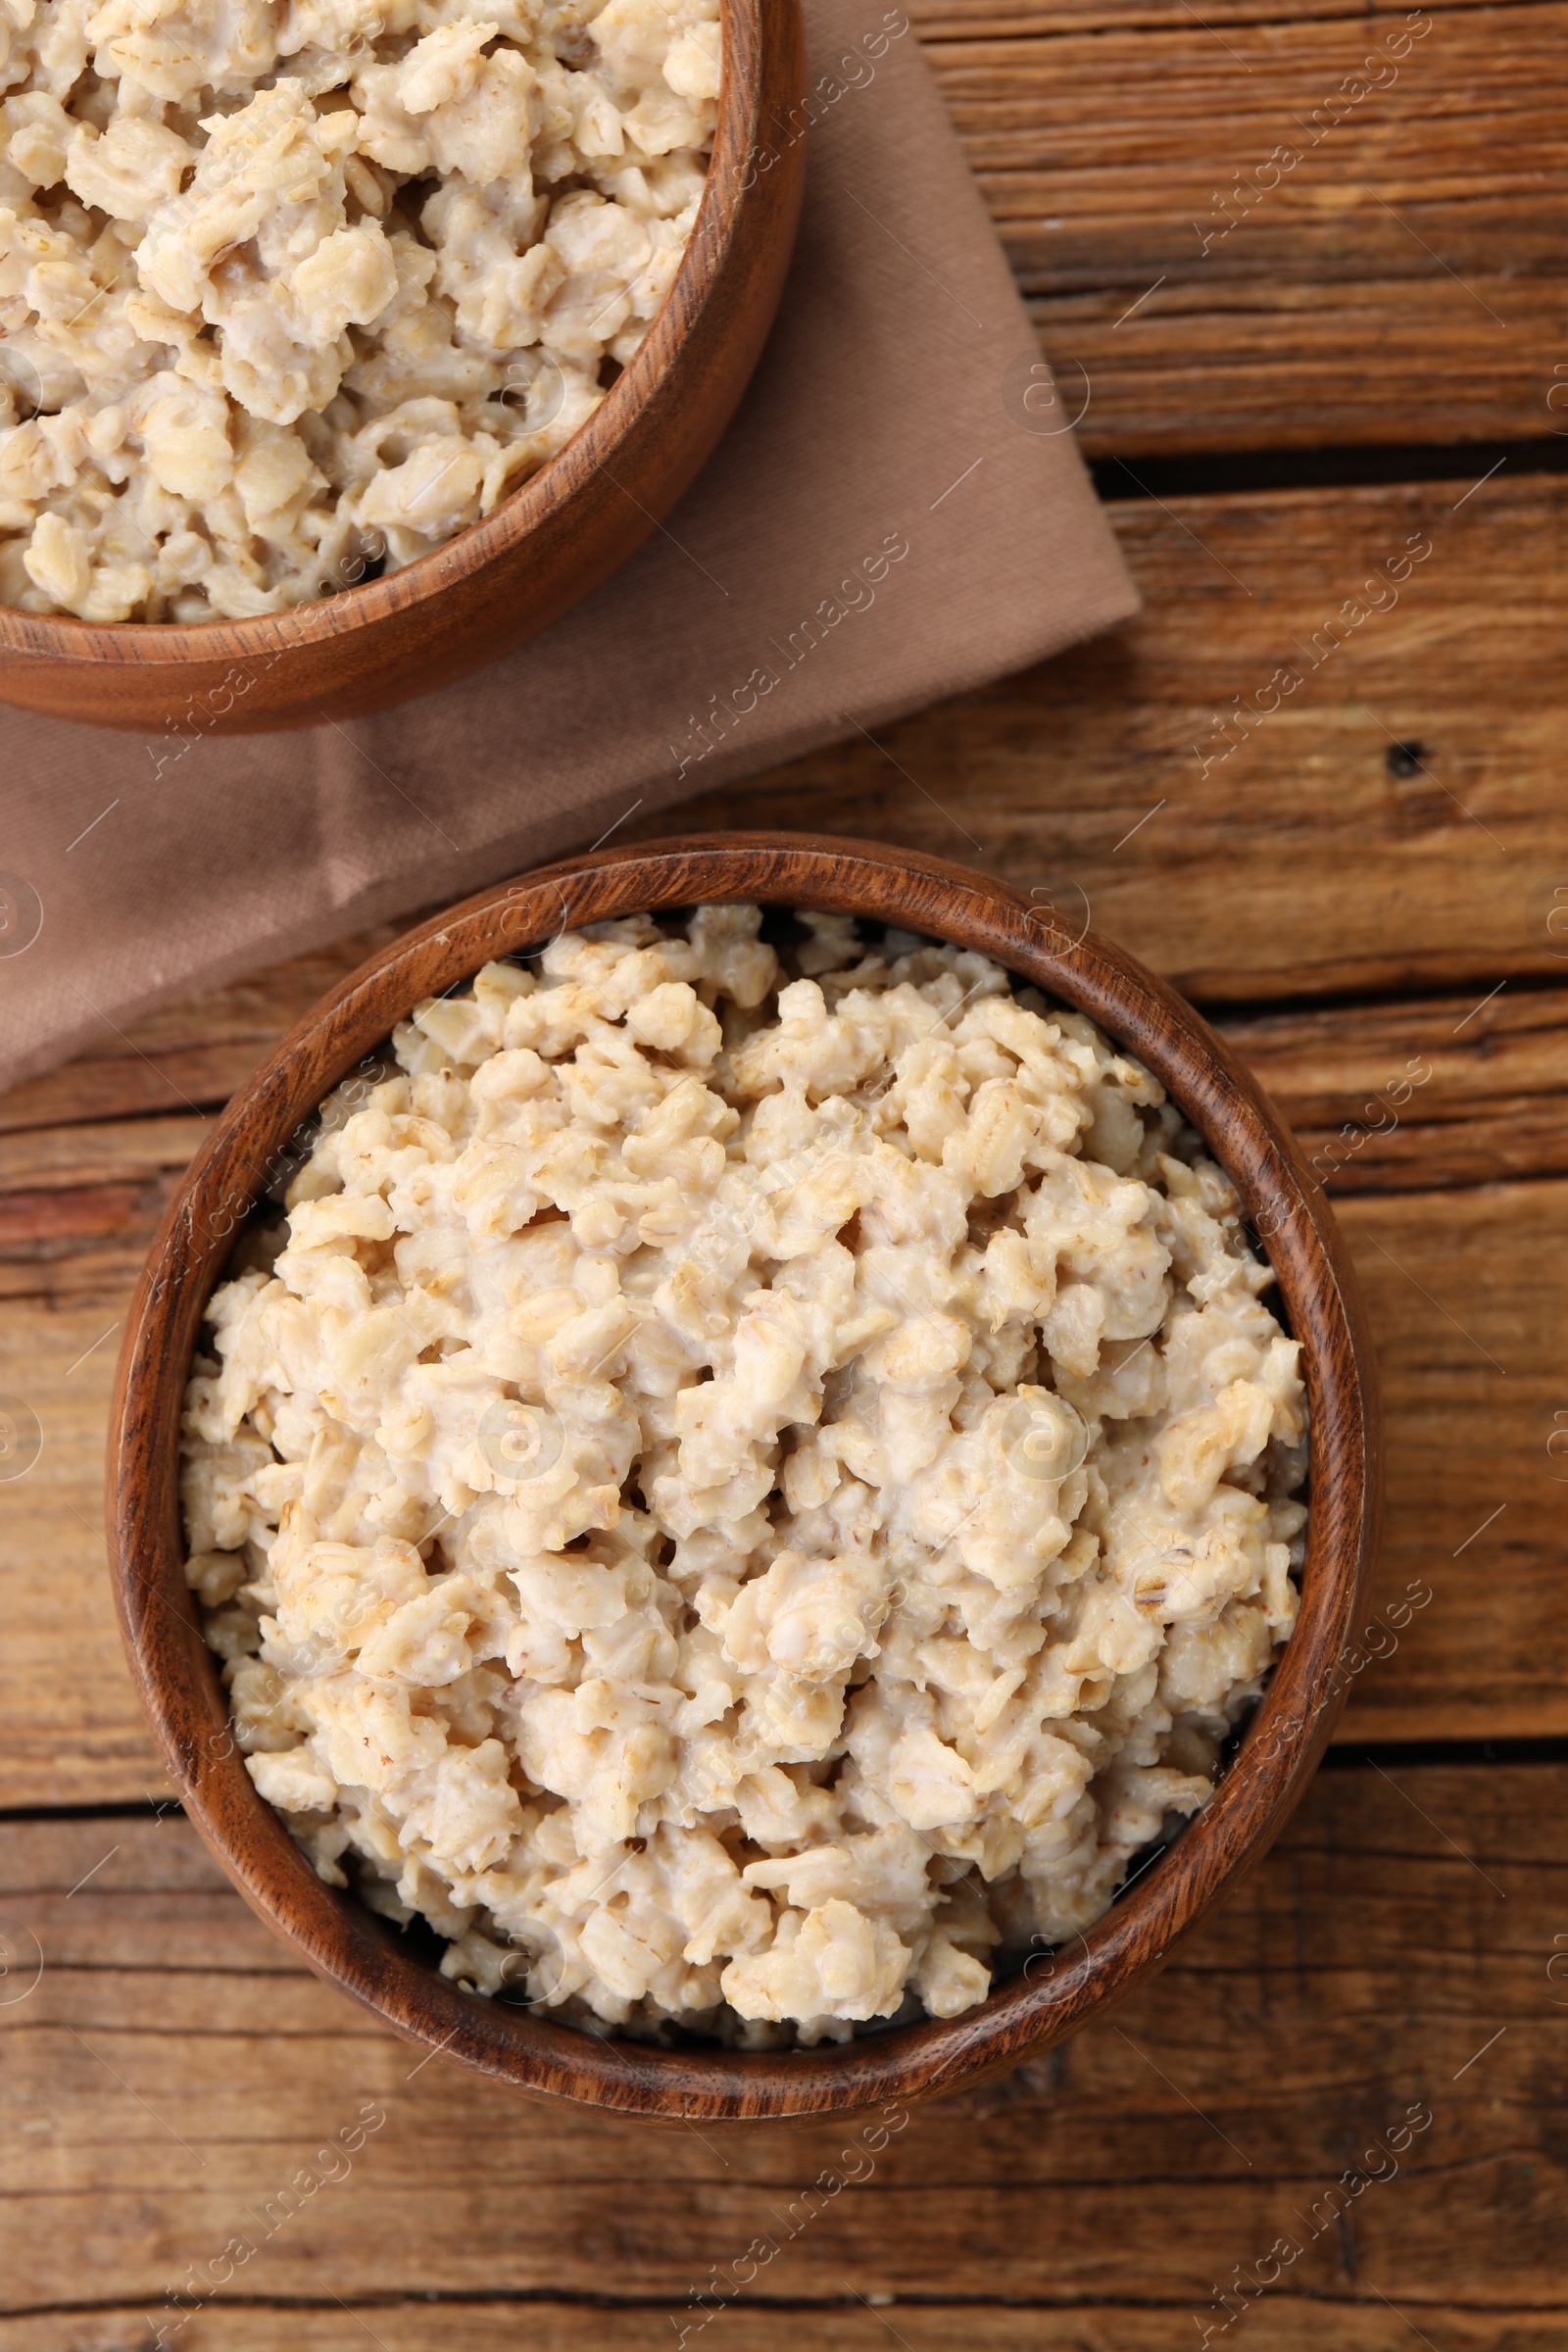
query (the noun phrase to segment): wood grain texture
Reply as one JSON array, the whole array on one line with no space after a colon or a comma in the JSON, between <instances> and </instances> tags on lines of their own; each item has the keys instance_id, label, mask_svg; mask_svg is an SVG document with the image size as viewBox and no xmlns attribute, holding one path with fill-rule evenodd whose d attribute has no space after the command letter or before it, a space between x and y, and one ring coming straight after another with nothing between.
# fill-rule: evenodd
<instances>
[{"instance_id":1,"label":"wood grain texture","mask_svg":"<svg viewBox=\"0 0 1568 2352\"><path fill-rule=\"evenodd\" d=\"M818 2125L702 2135L534 2107L394 2041L252 1921L178 1817L0 1824L0 2352L300 2352L647 2348L678 2342L700 2288L762 2230L782 2248L742 2301L685 2339L705 2351L1168 2352L1219 2321L1213 2298L1314 2212L1410 2099L1434 2114L1396 2178L1365 2187L1216 2342L1286 2352L1558 2352L1568 2333L1563 2256L1568 1767L1411 1767L1381 1748L1382 1766L1326 1771L1261 1870L1117 2016L1003 2082L924 2110L792 2240L788 2216L848 2142ZM1203 995L1325 1168L1366 1290L1389 1398L1391 1513L1342 1736L1365 1741L1568 1732L1559 1431L1568 1174L1564 986L1540 896L1568 871L1562 790L1563 486L1514 470L1480 488L1174 499L1113 514L1150 610L1124 638L890 731L829 755L686 812L701 821L881 833L1047 890ZM932 55L1065 389L1092 387L1082 438L1102 455L1275 448L1547 434L1564 334L1563 10L1435 1L1418 67L1354 113L1204 258L1191 221L1281 140L1319 65L1342 69L1389 23L1338 0L1200 0L1204 28L1168 0L914 0ZM0 1806L126 1800L163 1785L114 1637L102 1550L99 1457L116 1326L177 1175L176 1151L318 994L360 959L357 945L138 1023L129 1042L0 1102L0 1387L39 1406L45 1451L0 1497ZM1321 626L1403 527L1433 528L1434 559L1245 745L1204 768L1190 748ZM165 2304L368 2098L389 2115L346 2179L304 2200L215 2305ZM36 1933L48 1970L21 2004L12 1955ZM1431 1591L1386 1654L1390 1602L1413 1584Z\"/></svg>"},{"instance_id":2,"label":"wood grain texture","mask_svg":"<svg viewBox=\"0 0 1568 2352\"><path fill-rule=\"evenodd\" d=\"M174 1194L126 1320L109 1424L107 1536L112 1582L133 1678L172 1778L201 1834L250 1903L319 1971L410 2036L537 2096L695 2122L861 2112L890 2097L916 2098L1016 2063L1123 1998L1273 1841L1326 1743L1346 1693L1341 1658L1356 1627L1381 1514L1381 1434L1375 1370L1351 1262L1287 1130L1192 1007L1120 950L974 872L874 844L758 834L682 838L560 861L432 917L368 962L293 1031L228 1105ZM1287 1324L1299 1340L1309 1417L1311 1506L1298 1622L1233 1767L1169 1854L1058 1965L1004 1984L974 2012L807 2051L692 2054L575 2034L537 2013L474 1999L421 1963L367 1910L328 1891L255 1789L226 1727L226 1703L186 1590L178 1499L179 1436L187 1372L208 1297L270 1169L328 1091L427 996L444 994L493 956L520 953L569 924L732 900L840 908L979 949L1091 1017L1144 1059L1209 1143L1269 1248Z\"/></svg>"},{"instance_id":3,"label":"wood grain texture","mask_svg":"<svg viewBox=\"0 0 1568 2352\"><path fill-rule=\"evenodd\" d=\"M1341 1213L1368 1293L1384 1379L1396 1398L1389 1453L1390 1515L1372 1595L1371 1624L1396 1595L1422 1584L1436 1594L1399 1637L1399 1652L1360 1673L1346 1722L1358 1736L1390 1739L1483 1738L1568 1727L1561 1696L1568 1647L1559 1647L1564 1533L1568 1517L1568 1373L1558 1336L1568 1327L1568 1185L1542 1182L1437 1196L1346 1201Z\"/></svg>"},{"instance_id":4,"label":"wood grain texture","mask_svg":"<svg viewBox=\"0 0 1568 2352\"><path fill-rule=\"evenodd\" d=\"M1568 983L1502 983L1483 1001L1472 995L1398 1000L1348 1008L1228 1017L1220 1023L1223 1032L1288 1117L1315 1170L1334 1199L1365 1192L1412 1192L1568 1174Z\"/></svg>"},{"instance_id":5,"label":"wood grain texture","mask_svg":"<svg viewBox=\"0 0 1568 2352\"><path fill-rule=\"evenodd\" d=\"M1474 987L1477 999L1504 975L1563 976L1562 940L1546 931L1550 888L1568 880L1568 802L1561 793L1559 749L1568 713L1561 647L1568 632L1568 483L1503 468L1490 482L1143 501L1110 510L1147 608L1131 626L1067 657L760 778L626 826L628 834L741 822L894 839L975 864L1054 902L1076 924L1087 897L1094 924L1204 1004ZM1390 576L1413 542L1431 549L1404 578Z\"/></svg>"},{"instance_id":6,"label":"wood grain texture","mask_svg":"<svg viewBox=\"0 0 1568 2352\"><path fill-rule=\"evenodd\" d=\"M967 40L1033 34L1043 35L1132 27L1169 31L1172 20L1167 0L911 0L909 14L925 41ZM1204 23L1229 28L1364 18L1366 12L1353 0L1218 0L1203 12ZM1433 0L1430 13L1441 16L1488 5L1488 0Z\"/></svg>"},{"instance_id":7,"label":"wood grain texture","mask_svg":"<svg viewBox=\"0 0 1568 2352\"><path fill-rule=\"evenodd\" d=\"M1102 455L1543 436L1568 426L1568 389L1554 369L1568 359L1568 14L1557 0L1504 8L1460 6L1368 14L1336 3L1178 10L1126 0L1096 8L922 1L911 10L1062 387L1088 452Z\"/></svg>"},{"instance_id":8,"label":"wood grain texture","mask_svg":"<svg viewBox=\"0 0 1568 2352\"><path fill-rule=\"evenodd\" d=\"M371 2297L197 2309L166 2342L186 2352L338 2352L372 2339L391 2352L672 2352L686 2327L688 2344L700 2344L690 2305L612 2303L499 2294L491 2299ZM730 2307L705 2347L716 2352L799 2352L804 2339L817 2352L886 2352L890 2342L916 2352L952 2352L956 2344L980 2352L1172 2352L1173 2345L1199 2344L1188 2309L1146 2309L1112 2300L1010 2308L978 2302L972 2296L860 2299L849 2288L802 2308ZM1251 2306L1246 2339L1255 2352L1409 2352L1411 2326L1374 2297L1351 2300L1351 2292L1317 2302L1300 2295ZM145 2313L133 2306L0 2318L0 2352L156 2352ZM1417 2304L1422 2321L1442 2328L1443 2352L1561 2352L1563 2310L1472 2312L1447 2301L1434 2310Z\"/></svg>"},{"instance_id":9,"label":"wood grain texture","mask_svg":"<svg viewBox=\"0 0 1568 2352\"><path fill-rule=\"evenodd\" d=\"M672 2341L693 2293L761 2237L776 2246L744 2299L687 2341L782 2347L786 2326L850 2352L885 2337L867 2297L909 2344L1139 2352L1200 2338L1191 2314L1217 2319L1212 2294L1287 2237L1299 2251L1245 2318L1245 2338L1280 2352L1389 2352L1414 2326L1444 2352L1544 2352L1564 2327L1560 2239L1566 2163L1558 2108L1568 2038L1561 1939L1568 1931L1568 1769L1363 1767L1324 1773L1260 1873L1109 2021L1000 2083L918 2110L868 2151L856 2125L765 2126L721 2134L530 2106L438 2058L426 2064L311 1976L245 1912L178 1816L0 1827L0 1911L15 1945L45 1956L36 1989L0 2012L0 2293L9 2312L63 2316L15 2344L145 2352L163 2296L240 2234L257 2249L222 2294L308 2315L307 2345L358 2341L331 2298L342 2297L395 2352L532 2338L537 2297L546 2344ZM283 2340L221 2303L172 2341L245 2347ZM324 2156L367 2106L386 2117L348 2161ZM85 2312L74 2338L61 2307L116 2303L134 2319ZM1432 2120L1399 2150L1387 2135L1414 2108ZM96 2260L88 2279L74 2250L89 2215Z\"/></svg>"},{"instance_id":10,"label":"wood grain texture","mask_svg":"<svg viewBox=\"0 0 1568 2352\"><path fill-rule=\"evenodd\" d=\"M1220 1010L1215 1024L1285 1115L1331 1195L1443 1189L1518 1177L1568 1174L1568 965L1561 979L1503 980L1489 991L1256 1012ZM0 1187L0 1266L33 1240L78 1245L101 1233L134 1237L137 1181L186 1164L145 1133L157 1114L185 1110L193 1137L316 1002L396 935L388 926L282 963L132 1023L117 1044L0 1095L0 1153L14 1137L41 1129L57 1131L26 1146L38 1161L66 1167L83 1147L59 1130L92 1129L97 1137L97 1183L80 1189ZM104 1200L101 1215L76 1204Z\"/></svg>"},{"instance_id":11,"label":"wood grain texture","mask_svg":"<svg viewBox=\"0 0 1568 2352\"><path fill-rule=\"evenodd\" d=\"M1568 1368L1543 1335L1568 1327L1568 1187L1560 1182L1472 1192L1462 1189L1344 1200L1339 1209L1365 1293L1385 1392L1389 1493L1384 1544L1359 1632L1417 1585L1432 1592L1399 1634L1397 1654L1370 1664L1353 1682L1338 1737L1352 1740L1568 1735L1568 1632L1559 1603L1568 1461L1548 1449L1568 1423ZM62 1255L0 1270L26 1274L30 1290L0 1310L0 1393L22 1396L39 1416L45 1450L26 1477L0 1487L0 1806L115 1802L169 1788L122 1659L105 1569L101 1467L114 1355L153 1221L114 1239L61 1244ZM1502 1502L1506 1511L1455 1559L1454 1555ZM1354 1015L1344 1015L1348 1054L1355 1052Z\"/></svg>"},{"instance_id":12,"label":"wood grain texture","mask_svg":"<svg viewBox=\"0 0 1568 2352\"><path fill-rule=\"evenodd\" d=\"M8 1303L0 1314L0 1396L35 1417L43 1447L31 1469L0 1484L0 1687L11 1706L0 1750L0 1800L11 1806L137 1797L164 1787L163 1772L125 1681L105 1571L101 1458L120 1325L128 1299L124 1276L118 1300L99 1297L74 1314Z\"/></svg>"},{"instance_id":13,"label":"wood grain texture","mask_svg":"<svg viewBox=\"0 0 1568 2352\"><path fill-rule=\"evenodd\" d=\"M1568 1177L1568 985L1509 984L1487 1004L1456 996L1226 1017L1224 1029L1319 1162L1356 1256L1385 1378L1391 1494L1384 1553L1367 1619L1424 1578L1435 1594L1401 1633L1398 1653L1357 1676L1339 1735L1349 1740L1568 1734L1568 1639L1555 1601L1563 1509L1553 1477L1568 1467L1547 1452L1568 1389L1537 1336L1524 1350L1536 1384L1518 1412L1507 1380L1520 1378L1518 1336L1563 1327L1564 1201L1560 1185L1470 1200L1454 1197L1504 1178ZM122 1143L90 1187L0 1194L0 1390L25 1396L44 1424L45 1453L24 1481L0 1485L0 1805L113 1802L167 1788L122 1662L103 1565L100 1465L113 1358L141 1261L166 1208L176 1168L144 1173L159 1158L142 1128L163 1125L172 1070L179 1070L192 1105L213 1111L320 995L391 935L379 933L275 968L137 1023L114 1053L87 1058L0 1099L0 1138L77 1121ZM1513 1369L1500 1381L1483 1354L1459 1347L1445 1308ZM1456 1563L1452 1553L1507 1494L1508 1512ZM1360 1225L1365 1193L1397 1196L1370 1230ZM78 1147L60 1136L31 1149L65 1165ZM1432 1072L1401 1104L1394 1101L1411 1062ZM1457 1353L1441 1379L1435 1370L1452 1342Z\"/></svg>"},{"instance_id":14,"label":"wood grain texture","mask_svg":"<svg viewBox=\"0 0 1568 2352\"><path fill-rule=\"evenodd\" d=\"M702 207L675 283L647 335L594 415L556 458L480 521L399 570L283 613L195 625L98 624L0 608L0 700L68 719L157 732L168 723L220 734L299 725L382 709L462 677L557 620L623 563L695 479L736 409L773 322L795 238L804 180L804 146L775 136L805 88L804 37L798 0L722 0L724 62L712 154ZM753 166L769 147L777 160L765 174Z\"/></svg>"}]
</instances>

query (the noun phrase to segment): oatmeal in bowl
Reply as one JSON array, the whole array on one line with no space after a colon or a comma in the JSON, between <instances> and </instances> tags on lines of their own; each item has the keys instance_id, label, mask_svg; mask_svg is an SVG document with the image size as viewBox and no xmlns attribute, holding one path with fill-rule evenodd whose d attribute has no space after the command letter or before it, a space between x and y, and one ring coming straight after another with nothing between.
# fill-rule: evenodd
<instances>
[{"instance_id":1,"label":"oatmeal in bowl","mask_svg":"<svg viewBox=\"0 0 1568 2352\"><path fill-rule=\"evenodd\" d=\"M416 559L482 517L573 438L637 349L678 273L703 196L721 80L720 0L0 0L0 604L96 622L242 620L283 612Z\"/></svg>"},{"instance_id":2,"label":"oatmeal in bowl","mask_svg":"<svg viewBox=\"0 0 1568 2352\"><path fill-rule=\"evenodd\" d=\"M1298 1340L1284 1328L1232 1181L1143 1061L985 953L838 913L720 903L591 922L415 1004L386 1049L329 1095L286 1189L286 1214L253 1235L210 1302L182 1420L187 1576L221 1669L246 1772L325 1883L440 1937L445 1978L601 2036L802 2051L910 2021L965 2019L1042 1948L1077 1944L1224 1782L1221 1762L1296 1628L1306 1530L1307 1417Z\"/></svg>"}]
</instances>

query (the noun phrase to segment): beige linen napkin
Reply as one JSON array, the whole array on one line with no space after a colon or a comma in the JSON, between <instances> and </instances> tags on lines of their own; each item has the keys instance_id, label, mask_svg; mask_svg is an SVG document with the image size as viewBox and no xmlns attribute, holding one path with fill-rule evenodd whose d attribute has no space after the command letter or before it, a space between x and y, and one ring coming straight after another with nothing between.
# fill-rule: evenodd
<instances>
[{"instance_id":1,"label":"beige linen napkin","mask_svg":"<svg viewBox=\"0 0 1568 2352\"><path fill-rule=\"evenodd\" d=\"M807 0L811 84L807 203L798 252L776 329L736 421L691 493L622 571L543 637L471 678L381 716L282 735L152 742L0 710L0 1085L96 1042L142 1008L437 901L603 836L635 808L654 809L1035 661L1130 615L1137 601L1044 372L1028 319L906 17L874 0Z\"/></svg>"}]
</instances>

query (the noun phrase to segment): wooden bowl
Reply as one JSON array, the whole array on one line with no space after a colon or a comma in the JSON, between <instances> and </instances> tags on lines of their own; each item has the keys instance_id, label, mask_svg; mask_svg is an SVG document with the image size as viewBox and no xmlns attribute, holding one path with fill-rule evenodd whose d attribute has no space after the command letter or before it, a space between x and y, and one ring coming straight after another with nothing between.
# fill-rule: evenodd
<instances>
[{"instance_id":1,"label":"wooden bowl","mask_svg":"<svg viewBox=\"0 0 1568 2352\"><path fill-rule=\"evenodd\" d=\"M1124 952L984 876L890 847L785 835L735 834L639 846L564 861L482 894L412 931L326 997L235 1097L185 1177L147 1262L121 1354L108 1462L110 1557L131 1668L190 1818L246 1898L315 1967L411 2038L531 2092L653 2116L707 2120L832 2114L956 2087L1061 2039L1125 1995L1262 1855L1298 1799L1325 1745L1348 1678L1340 1664L1355 1623L1379 1516L1378 1418L1372 1355L1345 1245L1289 1131L1200 1015ZM564 927L627 913L738 899L849 910L978 949L1092 1018L1151 1066L1228 1170L1272 1258L1287 1323L1301 1343L1310 1415L1310 1517L1298 1621L1241 1746L1208 1805L1095 1927L957 2019L870 2032L851 2043L776 2054L662 2050L584 2034L540 2015L458 1989L354 1897L328 1889L253 1786L228 1731L225 1696L184 1581L176 1447L183 1391L203 1312L235 1230L316 1105L419 1001L459 984L486 961L543 942Z\"/></svg>"},{"instance_id":2,"label":"wooden bowl","mask_svg":"<svg viewBox=\"0 0 1568 2352\"><path fill-rule=\"evenodd\" d=\"M300 726L384 708L453 682L553 623L622 564L691 484L732 416L771 327L795 238L807 145L790 127L804 90L805 61L799 0L722 0L724 69L711 165L696 227L671 292L637 352L598 410L564 449L484 519L394 573L282 613L194 625L96 624L0 607L0 701L71 720L156 733L233 733Z\"/></svg>"}]
</instances>

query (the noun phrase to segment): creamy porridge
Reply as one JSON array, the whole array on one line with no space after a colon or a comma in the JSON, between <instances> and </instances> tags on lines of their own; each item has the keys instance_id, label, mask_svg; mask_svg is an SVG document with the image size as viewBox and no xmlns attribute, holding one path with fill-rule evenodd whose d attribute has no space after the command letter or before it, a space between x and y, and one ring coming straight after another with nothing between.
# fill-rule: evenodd
<instances>
[{"instance_id":1,"label":"creamy porridge","mask_svg":"<svg viewBox=\"0 0 1568 2352\"><path fill-rule=\"evenodd\" d=\"M190 1565L252 1778L328 1881L447 1938L446 1973L603 2029L657 2033L672 2018L752 2046L837 2036L906 2008L950 2018L984 1998L996 1963L1097 1920L1135 1858L1207 1799L1223 1744L1294 1626L1303 1525L1304 1411L1296 1348L1261 1299L1271 1276L1246 1246L1232 1188L1144 1068L979 955L892 935L873 944L838 914L770 924L738 906L704 907L679 929L640 917L594 927L421 1006L394 1038L396 1061L333 1096L277 1230L217 1294L188 1395L184 1487Z\"/></svg>"},{"instance_id":2,"label":"creamy porridge","mask_svg":"<svg viewBox=\"0 0 1568 2352\"><path fill-rule=\"evenodd\" d=\"M98 621L232 619L285 609L430 550L478 517L565 444L603 399L614 367L630 358L674 280L702 197L721 72L717 0L0 0L0 602Z\"/></svg>"}]
</instances>

